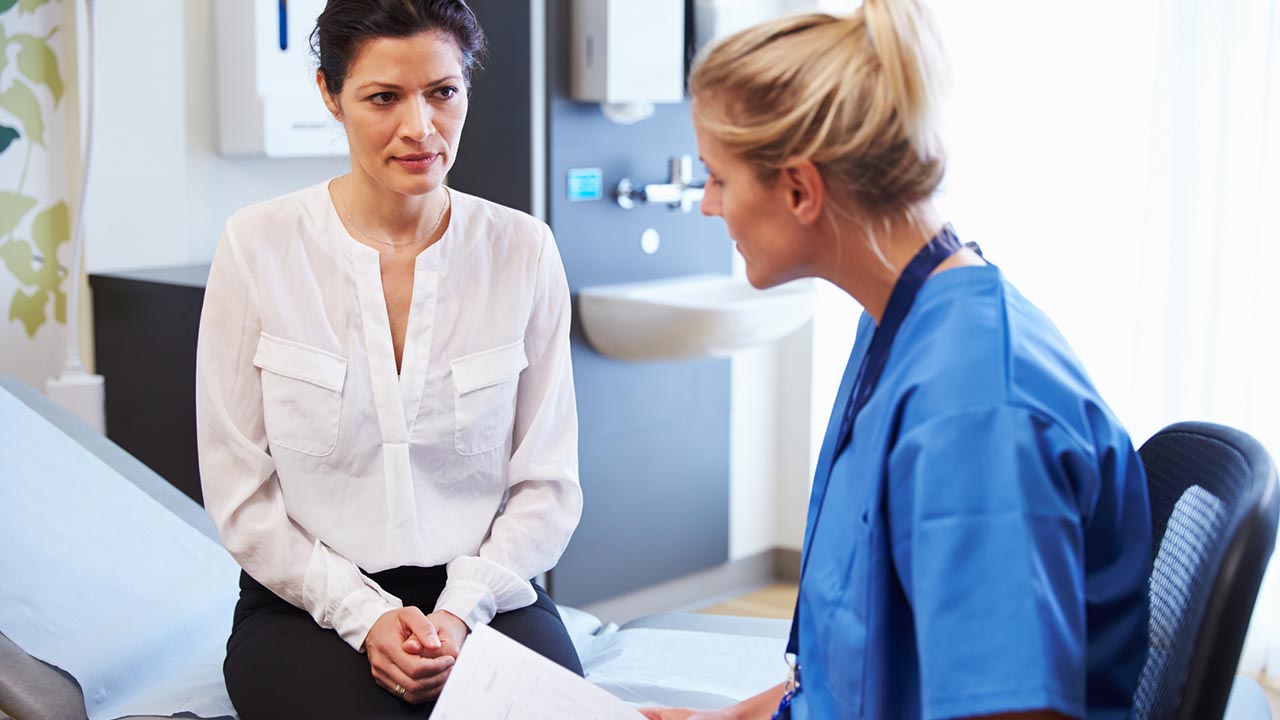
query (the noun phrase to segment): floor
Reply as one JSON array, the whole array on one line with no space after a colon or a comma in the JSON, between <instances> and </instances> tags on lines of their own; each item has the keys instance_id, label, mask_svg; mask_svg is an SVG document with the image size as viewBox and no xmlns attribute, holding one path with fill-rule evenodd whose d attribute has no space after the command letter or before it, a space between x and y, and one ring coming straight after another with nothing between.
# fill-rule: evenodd
<instances>
[{"instance_id":1,"label":"floor","mask_svg":"<svg viewBox=\"0 0 1280 720\"><path fill-rule=\"evenodd\" d=\"M793 584L778 583L700 610L701 613L710 614L774 618L790 618L794 609L797 592L797 586ZM1280 720L1280 690L1262 683L1263 690L1267 693L1273 718Z\"/></svg>"},{"instance_id":2,"label":"floor","mask_svg":"<svg viewBox=\"0 0 1280 720\"><path fill-rule=\"evenodd\" d=\"M736 598L699 610L702 614L710 614L787 619L791 617L794 609L798 589L795 584L777 583Z\"/></svg>"}]
</instances>

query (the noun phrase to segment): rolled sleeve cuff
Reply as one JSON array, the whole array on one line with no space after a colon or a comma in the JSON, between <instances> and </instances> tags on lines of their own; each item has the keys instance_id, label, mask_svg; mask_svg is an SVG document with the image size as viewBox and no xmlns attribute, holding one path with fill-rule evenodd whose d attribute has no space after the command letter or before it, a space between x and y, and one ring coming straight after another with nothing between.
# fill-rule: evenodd
<instances>
[{"instance_id":1,"label":"rolled sleeve cuff","mask_svg":"<svg viewBox=\"0 0 1280 720\"><path fill-rule=\"evenodd\" d=\"M381 593L373 588L365 586L352 592L341 601L332 615L332 624L335 631L352 647L363 654L365 640L373 624L386 612L403 607L403 603L398 599L386 593Z\"/></svg>"},{"instance_id":2,"label":"rolled sleeve cuff","mask_svg":"<svg viewBox=\"0 0 1280 720\"><path fill-rule=\"evenodd\" d=\"M534 603L538 597L530 582L494 562L478 557L462 557L450 562L447 567L448 577L447 583L436 604L435 611L444 610L458 617L471 629L490 623L496 614L526 607Z\"/></svg>"}]
</instances>

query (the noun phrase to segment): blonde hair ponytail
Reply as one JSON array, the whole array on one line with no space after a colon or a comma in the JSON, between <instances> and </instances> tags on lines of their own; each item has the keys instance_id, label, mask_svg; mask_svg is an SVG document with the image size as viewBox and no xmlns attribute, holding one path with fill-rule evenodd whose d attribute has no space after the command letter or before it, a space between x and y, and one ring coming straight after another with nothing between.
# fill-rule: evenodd
<instances>
[{"instance_id":1,"label":"blonde hair ponytail","mask_svg":"<svg viewBox=\"0 0 1280 720\"><path fill-rule=\"evenodd\" d=\"M814 161L832 193L854 203L863 211L886 213L902 210L934 194L944 174L945 162L936 131L942 64L940 48L929 14L919 0L866 0L862 8L847 18L810 14L781 18L742 31L702 51L690 76L690 91L697 101L698 120L708 131L757 167L760 177L768 179L794 157Z\"/></svg>"},{"instance_id":2,"label":"blonde hair ponytail","mask_svg":"<svg viewBox=\"0 0 1280 720\"><path fill-rule=\"evenodd\" d=\"M940 74L944 63L938 39L924 8L914 0L865 0L861 9L880 65L883 90L889 96L906 134L921 155L926 156L936 150L937 107L942 90Z\"/></svg>"}]
</instances>

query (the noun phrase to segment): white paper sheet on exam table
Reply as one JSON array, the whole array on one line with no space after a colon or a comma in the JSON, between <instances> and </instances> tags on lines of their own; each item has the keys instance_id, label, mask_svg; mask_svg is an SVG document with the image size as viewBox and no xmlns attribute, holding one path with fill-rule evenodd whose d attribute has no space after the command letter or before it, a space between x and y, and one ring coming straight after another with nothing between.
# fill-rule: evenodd
<instances>
[{"instance_id":1,"label":"white paper sheet on exam table","mask_svg":"<svg viewBox=\"0 0 1280 720\"><path fill-rule=\"evenodd\" d=\"M645 720L641 714L602 689L487 626L480 626L469 637L431 716L432 720Z\"/></svg>"}]
</instances>

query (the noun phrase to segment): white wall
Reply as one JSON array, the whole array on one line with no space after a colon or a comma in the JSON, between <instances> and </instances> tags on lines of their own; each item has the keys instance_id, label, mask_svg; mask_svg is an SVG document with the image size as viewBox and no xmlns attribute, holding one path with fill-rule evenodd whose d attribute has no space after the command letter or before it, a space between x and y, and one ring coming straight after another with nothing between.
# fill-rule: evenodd
<instances>
[{"instance_id":1,"label":"white wall","mask_svg":"<svg viewBox=\"0 0 1280 720\"><path fill-rule=\"evenodd\" d=\"M812 325L807 325L781 341L735 355L732 365L730 560L745 558L778 547L799 550L802 540L812 471L809 466L811 345L813 338Z\"/></svg>"},{"instance_id":2,"label":"white wall","mask_svg":"<svg viewBox=\"0 0 1280 720\"><path fill-rule=\"evenodd\" d=\"M224 220L239 208L323 181L348 171L347 158L292 159L228 158L217 154L217 110L214 90L215 82L213 15L214 0L186 0L186 42L187 121L188 231L193 252L199 257L210 258ZM319 105L322 101L317 89L312 100ZM335 139L345 148L345 137Z\"/></svg>"},{"instance_id":3,"label":"white wall","mask_svg":"<svg viewBox=\"0 0 1280 720\"><path fill-rule=\"evenodd\" d=\"M778 393L776 429L773 438L777 446L775 541L774 546L799 551L802 545L813 472L809 446L812 435L823 431L825 423L813 423L810 419L810 409L816 403L812 391L814 381L812 357L817 325L812 323L778 344L777 383Z\"/></svg>"},{"instance_id":4,"label":"white wall","mask_svg":"<svg viewBox=\"0 0 1280 720\"><path fill-rule=\"evenodd\" d=\"M86 266L88 271L179 264L191 261L185 229L186 205L182 190L185 184L185 82L183 76L183 4L164 0L109 0L95 4L94 90L94 150L86 215Z\"/></svg>"},{"instance_id":5,"label":"white wall","mask_svg":"<svg viewBox=\"0 0 1280 720\"><path fill-rule=\"evenodd\" d=\"M317 183L346 171L345 159L268 160L264 158L226 158L217 153L213 0L98 0L97 11L95 142L91 195L88 206L87 270L92 272L209 262L224 220L241 207Z\"/></svg>"},{"instance_id":6,"label":"white wall","mask_svg":"<svg viewBox=\"0 0 1280 720\"><path fill-rule=\"evenodd\" d=\"M811 323L780 341L735 355L732 362L730 560L738 560L776 548L799 550L802 544L811 477L810 442L813 427L820 433L826 422L825 416L815 425L809 417L814 401L812 386L817 379L812 361L816 327ZM746 277L742 258L734 251L734 275Z\"/></svg>"},{"instance_id":7,"label":"white wall","mask_svg":"<svg viewBox=\"0 0 1280 720\"><path fill-rule=\"evenodd\" d=\"M776 441L778 425L777 379L778 351L771 345L740 353L732 360L730 496L730 560L737 560L769 550L776 545L775 519L778 515L778 450Z\"/></svg>"}]
</instances>

